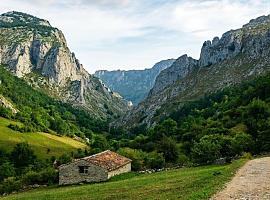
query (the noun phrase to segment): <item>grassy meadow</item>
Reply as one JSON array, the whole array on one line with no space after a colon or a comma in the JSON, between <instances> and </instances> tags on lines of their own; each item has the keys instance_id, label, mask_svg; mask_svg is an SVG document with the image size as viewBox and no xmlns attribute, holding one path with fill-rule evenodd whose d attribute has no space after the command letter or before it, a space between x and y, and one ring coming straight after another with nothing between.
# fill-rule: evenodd
<instances>
[{"instance_id":1,"label":"grassy meadow","mask_svg":"<svg viewBox=\"0 0 270 200\"><path fill-rule=\"evenodd\" d=\"M52 156L61 156L63 153L68 152L76 151L77 148L85 149L86 145L82 143L72 139L68 137L61 137L45 133L22 133L14 131L7 127L10 124L20 124L9 120L4 118L0 118L0 148L7 151L11 151L12 149L17 143L26 142L31 146L38 158L43 159L49 158ZM48 153L48 148L50 150Z\"/></svg>"},{"instance_id":2,"label":"grassy meadow","mask_svg":"<svg viewBox=\"0 0 270 200\"><path fill-rule=\"evenodd\" d=\"M216 192L221 189L226 182L230 180L238 168L242 166L247 160L236 160L231 164L220 166L208 166L189 168L185 168L149 174L138 174L134 173L124 174L113 178L109 181L104 183L90 184L71 186L45 188L33 190L32 191L15 194L1 198L3 200L51 200L83 200L87 199L94 200L111 200L132 199L136 200L145 199L143 200L152 199L176 199L189 200L208 199Z\"/></svg>"}]
</instances>

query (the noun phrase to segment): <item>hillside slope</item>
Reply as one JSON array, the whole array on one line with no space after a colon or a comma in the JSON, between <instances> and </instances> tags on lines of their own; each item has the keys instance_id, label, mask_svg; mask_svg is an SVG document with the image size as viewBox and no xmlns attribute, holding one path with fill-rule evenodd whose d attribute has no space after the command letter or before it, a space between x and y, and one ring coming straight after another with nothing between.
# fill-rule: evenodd
<instances>
[{"instance_id":1,"label":"hillside slope","mask_svg":"<svg viewBox=\"0 0 270 200\"><path fill-rule=\"evenodd\" d=\"M19 143L23 142L27 142L35 152L39 159L49 159L53 156L58 157L65 153L76 152L77 149L84 149L88 147L84 144L68 137L60 137L55 135L51 135L47 133L21 133L13 130L7 127L8 125L13 124L19 124L13 121L2 118L0 118L0 150L11 151L14 146Z\"/></svg>"},{"instance_id":2,"label":"hillside slope","mask_svg":"<svg viewBox=\"0 0 270 200\"><path fill-rule=\"evenodd\" d=\"M1 65L0 66L0 116L19 121L23 124L21 131L24 132L35 132L39 131L44 132L57 132L58 134L71 136L76 135L80 137L91 137L91 132L94 131L98 132L107 130L107 122L103 120L97 119L83 109L72 106L50 97L41 90L34 89L24 80L14 76Z\"/></svg>"},{"instance_id":3,"label":"hillside slope","mask_svg":"<svg viewBox=\"0 0 270 200\"><path fill-rule=\"evenodd\" d=\"M254 77L263 75L270 71L269 59L270 53L270 16L263 16L253 20L241 28L224 33L220 39L216 37L211 41L204 42L201 52L200 60L196 60L185 55L178 58L171 67L164 70L157 78L154 87L150 92L146 100L144 101L116 123L119 127L123 124L127 127L146 124L148 126L154 124L175 110L179 109L185 102L197 99L205 95L231 85L237 84Z\"/></svg>"},{"instance_id":4,"label":"hillside slope","mask_svg":"<svg viewBox=\"0 0 270 200\"><path fill-rule=\"evenodd\" d=\"M134 177L130 174L117 177L109 182L96 184L91 184L80 186L71 186L56 188L41 189L12 195L1 198L4 200L30 200L34 199L45 200L55 200L59 199L66 200L73 199L71 200L92 199L108 199L112 200L127 199L179 199L184 200L191 199L198 200L196 199L204 200L208 199L228 181L238 168L242 166L245 162L244 160L238 160L229 165L221 166L209 166L194 168L186 168L161 172L152 174L141 174Z\"/></svg>"},{"instance_id":5,"label":"hillside slope","mask_svg":"<svg viewBox=\"0 0 270 200\"><path fill-rule=\"evenodd\" d=\"M79 61L69 49L63 33L56 28L52 27L48 21L26 14L18 12L10 12L0 15L0 63L5 65L7 69L17 76L25 79L33 86L41 89L51 96L74 105L80 106L88 110L93 116L101 118L114 117L124 112L128 107L126 102L120 97L111 92L103 85L99 79L94 77L87 72Z\"/></svg>"},{"instance_id":6,"label":"hillside slope","mask_svg":"<svg viewBox=\"0 0 270 200\"><path fill-rule=\"evenodd\" d=\"M148 69L140 70L132 70L126 71L122 70L112 71L101 70L95 72L95 76L99 77L110 89L119 93L125 99L132 102L135 106L139 103L146 97L150 90L153 86L156 78L161 71L171 66L175 59L169 59L167 60L163 60L155 64L152 68Z\"/></svg>"}]
</instances>

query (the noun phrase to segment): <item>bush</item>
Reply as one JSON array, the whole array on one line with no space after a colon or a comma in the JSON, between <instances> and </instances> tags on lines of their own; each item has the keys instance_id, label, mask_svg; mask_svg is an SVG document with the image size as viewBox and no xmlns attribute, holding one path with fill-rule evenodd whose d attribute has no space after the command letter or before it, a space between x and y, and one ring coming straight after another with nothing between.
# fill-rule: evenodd
<instances>
[{"instance_id":1,"label":"bush","mask_svg":"<svg viewBox=\"0 0 270 200\"><path fill-rule=\"evenodd\" d=\"M250 153L245 153L247 152L243 153L242 157L240 158L248 159L249 159L249 160L253 158L252 154Z\"/></svg>"},{"instance_id":2,"label":"bush","mask_svg":"<svg viewBox=\"0 0 270 200\"><path fill-rule=\"evenodd\" d=\"M177 164L181 166L191 166L192 164L188 157L186 155L182 154L180 154L177 161Z\"/></svg>"},{"instance_id":3,"label":"bush","mask_svg":"<svg viewBox=\"0 0 270 200\"><path fill-rule=\"evenodd\" d=\"M34 164L35 160L36 162L36 157L33 151L27 143L20 143L16 145L11 153L11 159L16 167L18 168L22 168L26 167L31 164Z\"/></svg>"},{"instance_id":4,"label":"bush","mask_svg":"<svg viewBox=\"0 0 270 200\"><path fill-rule=\"evenodd\" d=\"M72 158L70 155L65 153L64 155L63 153L63 155L59 157L59 164L65 164L71 162Z\"/></svg>"},{"instance_id":5,"label":"bush","mask_svg":"<svg viewBox=\"0 0 270 200\"><path fill-rule=\"evenodd\" d=\"M201 164L213 163L216 159L220 158L220 151L221 147L220 144L216 143L213 142L211 137L210 139L209 136L204 136L204 137L200 139L200 141L195 143L192 149L192 156L195 162Z\"/></svg>"},{"instance_id":6,"label":"bush","mask_svg":"<svg viewBox=\"0 0 270 200\"><path fill-rule=\"evenodd\" d=\"M16 178L14 177L10 177L6 179L0 184L0 194L9 193L10 193L14 191L18 191L22 188L22 184L20 180L16 180Z\"/></svg>"},{"instance_id":7,"label":"bush","mask_svg":"<svg viewBox=\"0 0 270 200\"><path fill-rule=\"evenodd\" d=\"M144 151L128 148L122 148L118 150L118 152L119 154L131 159L132 161L132 170L137 171L138 171L142 170L146 168L145 165L145 155L146 155Z\"/></svg>"},{"instance_id":8,"label":"bush","mask_svg":"<svg viewBox=\"0 0 270 200\"><path fill-rule=\"evenodd\" d=\"M0 106L0 116L6 118L11 119L13 116L13 114L11 110L2 106Z\"/></svg>"},{"instance_id":9,"label":"bush","mask_svg":"<svg viewBox=\"0 0 270 200\"><path fill-rule=\"evenodd\" d=\"M23 185L27 185L42 184L51 185L58 182L58 173L55 169L51 168L46 168L48 169L45 169L40 172L30 171L26 173L26 174L22 176L22 181Z\"/></svg>"},{"instance_id":10,"label":"bush","mask_svg":"<svg viewBox=\"0 0 270 200\"><path fill-rule=\"evenodd\" d=\"M17 125L13 124L9 124L7 127L15 131L17 131L21 132L21 127L20 127Z\"/></svg>"},{"instance_id":11,"label":"bush","mask_svg":"<svg viewBox=\"0 0 270 200\"><path fill-rule=\"evenodd\" d=\"M22 176L22 181L23 185L28 185L39 184L41 181L41 176L38 172L30 171L28 172Z\"/></svg>"},{"instance_id":12,"label":"bush","mask_svg":"<svg viewBox=\"0 0 270 200\"><path fill-rule=\"evenodd\" d=\"M0 181L4 180L5 178L12 177L16 175L15 169L13 165L14 164L8 163L10 162L7 162L3 163L0 167Z\"/></svg>"},{"instance_id":13,"label":"bush","mask_svg":"<svg viewBox=\"0 0 270 200\"><path fill-rule=\"evenodd\" d=\"M173 162L177 161L179 154L179 150L177 146L177 144L172 138L164 136L159 143L158 150L158 152L163 153L164 159L165 157L166 162Z\"/></svg>"},{"instance_id":14,"label":"bush","mask_svg":"<svg viewBox=\"0 0 270 200\"><path fill-rule=\"evenodd\" d=\"M165 160L162 154L163 153L157 153L155 150L154 152L148 153L145 159L145 161L147 168L156 169L160 169L164 167L165 165Z\"/></svg>"},{"instance_id":15,"label":"bush","mask_svg":"<svg viewBox=\"0 0 270 200\"><path fill-rule=\"evenodd\" d=\"M253 136L243 133L237 133L234 137L232 141L233 141L232 144L235 154L241 155L244 152L251 152L253 148L254 144L252 137Z\"/></svg>"}]
</instances>

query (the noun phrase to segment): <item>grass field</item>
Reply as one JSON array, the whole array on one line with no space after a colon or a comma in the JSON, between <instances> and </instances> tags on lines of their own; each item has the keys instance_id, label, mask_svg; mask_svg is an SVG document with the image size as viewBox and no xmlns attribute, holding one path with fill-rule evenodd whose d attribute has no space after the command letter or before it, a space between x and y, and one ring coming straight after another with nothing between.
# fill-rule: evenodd
<instances>
[{"instance_id":1,"label":"grass field","mask_svg":"<svg viewBox=\"0 0 270 200\"><path fill-rule=\"evenodd\" d=\"M77 148L85 149L86 145L70 138L66 137L61 137L45 133L23 133L17 132L12 130L7 127L10 123L16 123L9 120L0 117L0 149L3 149L7 151L11 151L14 146L18 143L23 142L27 142L31 146L38 158L44 159L49 158L52 156L59 156L66 152L76 151ZM47 153L48 148L51 150Z\"/></svg>"},{"instance_id":2,"label":"grass field","mask_svg":"<svg viewBox=\"0 0 270 200\"><path fill-rule=\"evenodd\" d=\"M186 168L151 174L137 174L131 173L115 177L108 182L96 184L91 184L79 186L72 186L48 188L39 189L27 192L16 194L1 198L0 199L7 200L60 200L84 200L88 199L99 200L111 200L132 199L136 200L145 199L159 199L163 200L180 199L190 200L207 199L211 196L218 190L231 178L238 168L242 166L247 161L243 160L237 160L231 164L223 166L208 166L192 168Z\"/></svg>"}]
</instances>

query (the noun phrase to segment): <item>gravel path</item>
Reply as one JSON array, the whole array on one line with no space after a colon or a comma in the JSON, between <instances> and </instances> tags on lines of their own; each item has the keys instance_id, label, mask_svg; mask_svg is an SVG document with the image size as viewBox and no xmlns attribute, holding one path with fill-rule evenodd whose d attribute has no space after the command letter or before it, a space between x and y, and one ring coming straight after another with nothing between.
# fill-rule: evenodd
<instances>
[{"instance_id":1,"label":"gravel path","mask_svg":"<svg viewBox=\"0 0 270 200\"><path fill-rule=\"evenodd\" d=\"M215 195L211 200L270 200L270 157L261 158L252 160L245 164L236 174L232 181L228 183L225 187L225 189Z\"/></svg>"}]
</instances>

